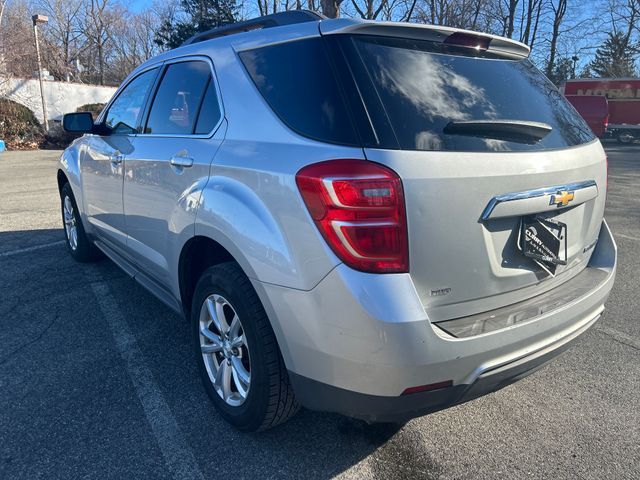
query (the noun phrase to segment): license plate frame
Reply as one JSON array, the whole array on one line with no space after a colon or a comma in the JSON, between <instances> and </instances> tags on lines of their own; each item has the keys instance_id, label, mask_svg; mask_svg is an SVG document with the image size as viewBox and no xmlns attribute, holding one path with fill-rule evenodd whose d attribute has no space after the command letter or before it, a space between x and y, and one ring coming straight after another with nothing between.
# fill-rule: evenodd
<instances>
[{"instance_id":1,"label":"license plate frame","mask_svg":"<svg viewBox=\"0 0 640 480\"><path fill-rule=\"evenodd\" d=\"M532 259L550 275L555 276L558 265L567 265L567 225L552 218L539 215L530 215L521 218L518 239L518 248L524 256Z\"/></svg>"}]
</instances>

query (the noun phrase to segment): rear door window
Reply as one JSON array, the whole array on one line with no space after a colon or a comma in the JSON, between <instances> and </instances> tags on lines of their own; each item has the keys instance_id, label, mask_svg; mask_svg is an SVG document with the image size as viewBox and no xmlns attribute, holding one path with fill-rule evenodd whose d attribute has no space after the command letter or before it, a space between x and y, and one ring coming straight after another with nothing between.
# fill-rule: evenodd
<instances>
[{"instance_id":1,"label":"rear door window","mask_svg":"<svg viewBox=\"0 0 640 480\"><path fill-rule=\"evenodd\" d=\"M357 82L361 84L365 102L370 112L383 111L370 117L388 119L388 125L373 125L377 129L392 128L397 141L389 144L380 143L379 148L398 148L410 150L471 151L521 151L566 148L593 140L594 136L583 120L546 77L536 69L529 60L515 60L485 56L481 54L467 55L442 53L434 43L420 40L366 36L346 36L343 40L349 60L353 64ZM509 141L493 138L444 133L445 126L450 122L508 120L546 123L553 129L540 140L528 142ZM373 89L364 88L372 83Z\"/></svg>"},{"instance_id":2,"label":"rear door window","mask_svg":"<svg viewBox=\"0 0 640 480\"><path fill-rule=\"evenodd\" d=\"M197 118L200 112L205 91L211 80L211 68L207 62L197 61L186 61L168 65L165 71L152 104L144 132L150 134L187 135L194 133Z\"/></svg>"}]
</instances>

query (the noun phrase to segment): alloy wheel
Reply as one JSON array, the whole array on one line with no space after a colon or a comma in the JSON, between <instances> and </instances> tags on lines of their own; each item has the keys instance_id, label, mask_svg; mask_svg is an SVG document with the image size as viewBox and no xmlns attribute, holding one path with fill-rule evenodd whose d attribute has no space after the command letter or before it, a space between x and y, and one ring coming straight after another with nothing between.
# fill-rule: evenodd
<instances>
[{"instance_id":1,"label":"alloy wheel","mask_svg":"<svg viewBox=\"0 0 640 480\"><path fill-rule=\"evenodd\" d=\"M73 204L69 196L65 196L63 203L63 211L65 231L70 248L74 251L78 248L78 234L75 215Z\"/></svg>"},{"instance_id":2,"label":"alloy wheel","mask_svg":"<svg viewBox=\"0 0 640 480\"><path fill-rule=\"evenodd\" d=\"M228 405L236 407L242 405L245 401L249 392L251 379L251 368L249 351L241 321L232 305L222 295L212 294L206 298L201 307L199 319L199 330L200 346L204 364L210 380L216 392Z\"/></svg>"}]
</instances>

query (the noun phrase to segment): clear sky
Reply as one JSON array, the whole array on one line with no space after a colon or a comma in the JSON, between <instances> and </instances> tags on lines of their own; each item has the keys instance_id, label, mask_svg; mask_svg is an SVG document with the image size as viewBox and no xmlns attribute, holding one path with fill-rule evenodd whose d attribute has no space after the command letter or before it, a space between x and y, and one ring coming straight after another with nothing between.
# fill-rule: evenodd
<instances>
[{"instance_id":1,"label":"clear sky","mask_svg":"<svg viewBox=\"0 0 640 480\"><path fill-rule=\"evenodd\" d=\"M151 5L153 1L149 0L129 0L125 3L132 9L130 10L139 11L146 6Z\"/></svg>"}]
</instances>

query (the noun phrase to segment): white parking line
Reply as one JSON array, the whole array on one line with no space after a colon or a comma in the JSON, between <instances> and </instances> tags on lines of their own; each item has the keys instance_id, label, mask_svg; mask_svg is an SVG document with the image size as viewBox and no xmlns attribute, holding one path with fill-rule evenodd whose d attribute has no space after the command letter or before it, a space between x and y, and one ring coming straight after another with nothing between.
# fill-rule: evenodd
<instances>
[{"instance_id":1,"label":"white parking line","mask_svg":"<svg viewBox=\"0 0 640 480\"><path fill-rule=\"evenodd\" d=\"M638 241L640 241L640 238L638 237L627 235L619 233L615 233L614 235L614 239L616 237L621 237L627 239Z\"/></svg>"},{"instance_id":2,"label":"white parking line","mask_svg":"<svg viewBox=\"0 0 640 480\"><path fill-rule=\"evenodd\" d=\"M204 478L191 449L187 444L167 403L155 381L152 373L146 365L144 356L137 344L136 340L129 327L106 283L102 281L90 283L102 314L109 326L119 352L126 365L128 372L165 461L174 478L179 479L187 478L192 479L200 479Z\"/></svg>"},{"instance_id":3,"label":"white parking line","mask_svg":"<svg viewBox=\"0 0 640 480\"><path fill-rule=\"evenodd\" d=\"M45 244L33 246L1 253L0 252L0 257L6 257L34 251L64 244L66 242L63 240L57 241Z\"/></svg>"},{"instance_id":4,"label":"white parking line","mask_svg":"<svg viewBox=\"0 0 640 480\"><path fill-rule=\"evenodd\" d=\"M611 327L599 323L594 326L594 329L602 332L618 341L634 348L640 351L640 341L630 336L625 333Z\"/></svg>"}]
</instances>

